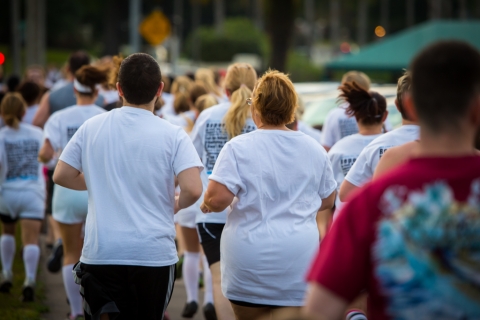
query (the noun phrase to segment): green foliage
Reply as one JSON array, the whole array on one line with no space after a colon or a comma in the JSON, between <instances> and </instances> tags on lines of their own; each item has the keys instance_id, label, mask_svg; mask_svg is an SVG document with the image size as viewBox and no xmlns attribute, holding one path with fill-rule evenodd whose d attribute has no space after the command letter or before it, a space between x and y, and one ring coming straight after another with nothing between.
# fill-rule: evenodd
<instances>
[{"instance_id":1,"label":"green foliage","mask_svg":"<svg viewBox=\"0 0 480 320\"><path fill-rule=\"evenodd\" d=\"M297 52L291 51L288 56L287 62L287 66L286 70L290 77L293 82L301 82L320 81L322 76L322 69L312 64L308 57Z\"/></svg>"},{"instance_id":2,"label":"green foliage","mask_svg":"<svg viewBox=\"0 0 480 320\"><path fill-rule=\"evenodd\" d=\"M39 282L37 276L37 281L35 293L35 302L24 303L20 300L23 282L25 275L21 251L22 247L20 235L20 229L17 224L16 241L16 253L12 269L14 276L13 286L9 294L0 293L0 319L19 320L38 320L42 319L42 313L48 312L48 307L43 302L45 299L45 289L43 283Z\"/></svg>"},{"instance_id":3,"label":"green foliage","mask_svg":"<svg viewBox=\"0 0 480 320\"><path fill-rule=\"evenodd\" d=\"M214 27L201 27L197 29L189 35L185 48L185 54L192 59L192 53L193 39L198 39L201 48L200 59L206 62L218 62L231 61L233 56L239 53L256 54L265 60L268 56L268 40L265 34L258 30L249 19L241 18L232 18L225 21L222 34L216 34Z\"/></svg>"}]
</instances>

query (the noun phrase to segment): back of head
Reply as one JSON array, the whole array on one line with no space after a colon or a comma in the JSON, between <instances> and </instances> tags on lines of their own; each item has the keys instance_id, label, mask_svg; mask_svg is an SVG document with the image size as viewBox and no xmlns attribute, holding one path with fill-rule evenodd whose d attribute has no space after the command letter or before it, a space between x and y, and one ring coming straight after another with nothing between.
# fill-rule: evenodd
<instances>
[{"instance_id":1,"label":"back of head","mask_svg":"<svg viewBox=\"0 0 480 320\"><path fill-rule=\"evenodd\" d=\"M71 54L68 61L68 68L71 74L74 75L82 66L91 64L90 63L90 59L89 54L83 51L78 51Z\"/></svg>"},{"instance_id":2,"label":"back of head","mask_svg":"<svg viewBox=\"0 0 480 320\"><path fill-rule=\"evenodd\" d=\"M341 92L340 97L349 103L346 113L351 116L355 116L357 122L367 126L370 125L381 124L385 113L387 105L386 104L386 99L378 93L373 91L367 91L362 88L355 82L347 82L342 85L339 88Z\"/></svg>"},{"instance_id":3,"label":"back of head","mask_svg":"<svg viewBox=\"0 0 480 320\"><path fill-rule=\"evenodd\" d=\"M297 107L298 98L293 84L286 74L273 70L269 70L258 81L254 89L252 101L254 109L258 111L262 121L264 124L277 126L289 124L295 120L295 114Z\"/></svg>"},{"instance_id":4,"label":"back of head","mask_svg":"<svg viewBox=\"0 0 480 320\"><path fill-rule=\"evenodd\" d=\"M17 129L19 125L26 110L26 104L20 93L14 92L12 93L7 93L3 99L0 106L0 112L3 119L6 125L13 128Z\"/></svg>"},{"instance_id":5,"label":"back of head","mask_svg":"<svg viewBox=\"0 0 480 320\"><path fill-rule=\"evenodd\" d=\"M195 104L197 99L201 96L207 94L208 94L208 92L204 85L202 83L196 82L192 87L190 90L190 99L193 105L194 104Z\"/></svg>"},{"instance_id":6,"label":"back of head","mask_svg":"<svg viewBox=\"0 0 480 320\"><path fill-rule=\"evenodd\" d=\"M370 89L371 83L370 79L365 73L357 71L349 71L343 75L341 83L342 85L348 82L353 83L351 82L356 82L358 86L364 90L369 91Z\"/></svg>"},{"instance_id":7,"label":"back of head","mask_svg":"<svg viewBox=\"0 0 480 320\"><path fill-rule=\"evenodd\" d=\"M218 102L216 98L213 95L209 94L204 94L197 99L195 103L195 107L198 111L200 113L204 110L209 108L217 104L218 104Z\"/></svg>"},{"instance_id":8,"label":"back of head","mask_svg":"<svg viewBox=\"0 0 480 320\"><path fill-rule=\"evenodd\" d=\"M13 92L17 90L18 86L20 83L20 77L19 77L15 75L11 75L7 80L7 88L9 92Z\"/></svg>"},{"instance_id":9,"label":"back of head","mask_svg":"<svg viewBox=\"0 0 480 320\"><path fill-rule=\"evenodd\" d=\"M140 53L136 53L129 56L122 61L118 75L118 82L126 102L136 105L142 105L150 103L153 100L161 85L162 78L160 68L156 60L148 54Z\"/></svg>"},{"instance_id":10,"label":"back of head","mask_svg":"<svg viewBox=\"0 0 480 320\"><path fill-rule=\"evenodd\" d=\"M18 91L20 93L27 104L29 106L33 105L37 103L40 96L41 91L40 86L36 83L32 81L25 81L19 86Z\"/></svg>"},{"instance_id":11,"label":"back of head","mask_svg":"<svg viewBox=\"0 0 480 320\"><path fill-rule=\"evenodd\" d=\"M92 96L97 92L96 85L106 83L108 80L108 70L103 70L93 66L89 65L85 65L78 70L75 75L74 87L78 93L84 95L88 96Z\"/></svg>"},{"instance_id":12,"label":"back of head","mask_svg":"<svg viewBox=\"0 0 480 320\"><path fill-rule=\"evenodd\" d=\"M472 46L464 42L451 40L452 41L440 41L429 46L416 56L411 65L412 82L411 87L412 97L420 123L433 133L456 130L460 125L462 121L466 116L474 99L478 99L480 95L480 53Z\"/></svg>"},{"instance_id":13,"label":"back of head","mask_svg":"<svg viewBox=\"0 0 480 320\"><path fill-rule=\"evenodd\" d=\"M108 77L108 88L114 90L116 90L116 84L118 81L118 75L121 64L124 59L121 55L117 55L119 56L113 56L112 59L111 67L109 68Z\"/></svg>"},{"instance_id":14,"label":"back of head","mask_svg":"<svg viewBox=\"0 0 480 320\"><path fill-rule=\"evenodd\" d=\"M174 80L171 87L171 94L176 95L174 94L181 93L190 92L191 88L192 87L194 82L188 77L186 76L179 76L174 79Z\"/></svg>"},{"instance_id":15,"label":"back of head","mask_svg":"<svg viewBox=\"0 0 480 320\"><path fill-rule=\"evenodd\" d=\"M397 85L397 105L398 109L401 114L402 118L406 120L410 120L405 110L404 105L404 101L403 101L405 94L410 92L411 86L411 76L409 71L405 71L405 72L403 76L399 78Z\"/></svg>"},{"instance_id":16,"label":"back of head","mask_svg":"<svg viewBox=\"0 0 480 320\"><path fill-rule=\"evenodd\" d=\"M178 76L174 81L172 85L172 90L173 98L174 104L173 102L175 112L178 114L189 111L190 109L190 92L193 87L194 83L189 77L185 76Z\"/></svg>"},{"instance_id":17,"label":"back of head","mask_svg":"<svg viewBox=\"0 0 480 320\"><path fill-rule=\"evenodd\" d=\"M215 81L215 75L213 71L213 70L205 68L199 68L195 73L195 80L198 82L202 83L208 92L214 94L218 96L220 95L220 92L217 85Z\"/></svg>"},{"instance_id":18,"label":"back of head","mask_svg":"<svg viewBox=\"0 0 480 320\"><path fill-rule=\"evenodd\" d=\"M225 79L225 88L230 94L231 105L224 119L225 129L230 139L241 134L242 130L245 125L246 121L250 114L250 109L246 101L247 99L251 97L252 91L257 80L257 74L254 68L250 64L244 63L236 63L228 67Z\"/></svg>"}]
</instances>

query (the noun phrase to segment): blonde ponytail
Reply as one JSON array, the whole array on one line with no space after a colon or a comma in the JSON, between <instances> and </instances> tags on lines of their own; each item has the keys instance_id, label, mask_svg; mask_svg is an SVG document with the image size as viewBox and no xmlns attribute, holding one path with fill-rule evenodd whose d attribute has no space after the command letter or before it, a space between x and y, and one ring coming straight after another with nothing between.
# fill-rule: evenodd
<instances>
[{"instance_id":1,"label":"blonde ponytail","mask_svg":"<svg viewBox=\"0 0 480 320\"><path fill-rule=\"evenodd\" d=\"M0 112L3 119L6 125L15 129L18 129L20 123L26 110L26 103L20 94L16 92L12 93L7 93L3 99L0 108Z\"/></svg>"},{"instance_id":2,"label":"blonde ponytail","mask_svg":"<svg viewBox=\"0 0 480 320\"><path fill-rule=\"evenodd\" d=\"M256 72L251 65L244 63L237 63L229 66L225 79L225 89L230 92L231 98L230 96L231 105L224 119L225 129L230 139L240 135L248 117L250 117L250 108L247 103L246 100L251 97L253 89L257 79L257 75Z\"/></svg>"}]
</instances>

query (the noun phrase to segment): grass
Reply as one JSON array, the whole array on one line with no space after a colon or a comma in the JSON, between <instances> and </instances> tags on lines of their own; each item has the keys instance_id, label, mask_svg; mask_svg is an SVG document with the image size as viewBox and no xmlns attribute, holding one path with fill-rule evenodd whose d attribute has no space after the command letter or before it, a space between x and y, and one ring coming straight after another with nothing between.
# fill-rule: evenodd
<instances>
[{"instance_id":1,"label":"grass","mask_svg":"<svg viewBox=\"0 0 480 320\"><path fill-rule=\"evenodd\" d=\"M14 277L13 286L9 294L0 293L0 319L5 320L38 320L42 319L42 313L45 313L49 311L48 307L44 304L45 298L45 288L43 283L37 280L34 302L25 303L21 301L22 286L23 284L25 275L21 249L22 247L20 236L20 230L17 224L16 241L16 252L13 267L13 271Z\"/></svg>"}]
</instances>

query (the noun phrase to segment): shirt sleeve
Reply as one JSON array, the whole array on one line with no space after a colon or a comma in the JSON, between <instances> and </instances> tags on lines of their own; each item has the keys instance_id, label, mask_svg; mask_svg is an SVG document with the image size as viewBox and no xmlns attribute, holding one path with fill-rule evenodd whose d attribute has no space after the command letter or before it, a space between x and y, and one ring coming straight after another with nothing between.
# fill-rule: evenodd
<instances>
[{"instance_id":1,"label":"shirt sleeve","mask_svg":"<svg viewBox=\"0 0 480 320\"><path fill-rule=\"evenodd\" d=\"M177 136L176 151L174 156L173 165L174 172L176 176L185 170L190 168L197 167L203 170L203 166L189 136L185 132L183 129L179 129Z\"/></svg>"},{"instance_id":2,"label":"shirt sleeve","mask_svg":"<svg viewBox=\"0 0 480 320\"><path fill-rule=\"evenodd\" d=\"M61 155L59 159L60 160L68 164L76 169L81 172L83 172L82 159L82 152L84 148L84 140L85 124L79 128L67 144Z\"/></svg>"},{"instance_id":3,"label":"shirt sleeve","mask_svg":"<svg viewBox=\"0 0 480 320\"><path fill-rule=\"evenodd\" d=\"M370 164L370 155L372 150L368 146L364 148L347 174L345 178L347 181L358 187L360 187L366 183L370 181L373 175L373 171Z\"/></svg>"},{"instance_id":4,"label":"shirt sleeve","mask_svg":"<svg viewBox=\"0 0 480 320\"><path fill-rule=\"evenodd\" d=\"M371 271L370 252L374 237L374 223L372 219L372 203L368 206L369 201L365 199L365 193L363 192L355 197L343 206L337 218L326 236L322 241L320 245L320 249L313 263L307 276L308 282L314 282L321 285L340 297L349 302L356 298L361 291L367 288L367 284L370 278Z\"/></svg>"},{"instance_id":5,"label":"shirt sleeve","mask_svg":"<svg viewBox=\"0 0 480 320\"><path fill-rule=\"evenodd\" d=\"M47 138L49 140L51 145L55 152L58 152L61 148L61 134L60 121L59 123L58 118L56 115L52 115L47 121L44 127L44 142Z\"/></svg>"},{"instance_id":6,"label":"shirt sleeve","mask_svg":"<svg viewBox=\"0 0 480 320\"><path fill-rule=\"evenodd\" d=\"M229 191L236 195L237 195L240 190L243 186L243 184L239 173L238 166L234 151L231 143L229 141L222 149L217 159L213 169L212 173L209 177L209 179L217 182L226 186Z\"/></svg>"},{"instance_id":7,"label":"shirt sleeve","mask_svg":"<svg viewBox=\"0 0 480 320\"><path fill-rule=\"evenodd\" d=\"M337 186L333 173L332 166L328 157L326 153L322 150L325 158L323 171L322 176L320 182L320 187L319 194L322 200L323 199L324 199L331 195L332 192L336 190Z\"/></svg>"}]
</instances>

